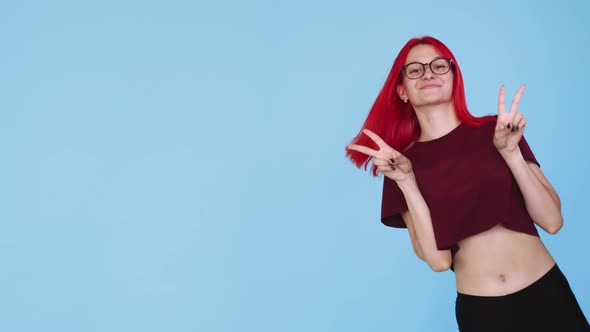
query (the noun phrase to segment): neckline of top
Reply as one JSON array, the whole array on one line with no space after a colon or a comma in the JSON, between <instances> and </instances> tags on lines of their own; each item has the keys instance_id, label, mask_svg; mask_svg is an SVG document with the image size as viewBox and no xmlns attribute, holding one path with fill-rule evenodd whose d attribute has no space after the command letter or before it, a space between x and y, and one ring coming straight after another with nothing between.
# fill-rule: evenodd
<instances>
[{"instance_id":1,"label":"neckline of top","mask_svg":"<svg viewBox=\"0 0 590 332\"><path fill-rule=\"evenodd\" d=\"M442 141L446 140L451 137L457 132L459 131L459 129L465 126L463 122L460 122L459 125L458 125L449 132L441 137L426 141L419 141L417 140L413 143L422 145L431 144Z\"/></svg>"}]
</instances>

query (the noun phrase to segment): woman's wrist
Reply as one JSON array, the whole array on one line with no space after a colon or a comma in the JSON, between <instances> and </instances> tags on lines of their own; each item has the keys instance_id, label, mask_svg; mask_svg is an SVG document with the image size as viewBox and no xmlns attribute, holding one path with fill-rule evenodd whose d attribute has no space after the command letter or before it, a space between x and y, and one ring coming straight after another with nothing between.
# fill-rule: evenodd
<instances>
[{"instance_id":1,"label":"woman's wrist","mask_svg":"<svg viewBox=\"0 0 590 332\"><path fill-rule=\"evenodd\" d=\"M520 150L519 146L515 146L517 147L513 150L509 152L503 151L499 151L500 154L509 166L510 165L516 163L516 162L524 160L524 159Z\"/></svg>"},{"instance_id":2,"label":"woman's wrist","mask_svg":"<svg viewBox=\"0 0 590 332\"><path fill-rule=\"evenodd\" d=\"M412 170L403 180L400 180L396 181L397 184L400 189L404 194L408 191L410 191L418 188L415 177L415 176Z\"/></svg>"}]
</instances>

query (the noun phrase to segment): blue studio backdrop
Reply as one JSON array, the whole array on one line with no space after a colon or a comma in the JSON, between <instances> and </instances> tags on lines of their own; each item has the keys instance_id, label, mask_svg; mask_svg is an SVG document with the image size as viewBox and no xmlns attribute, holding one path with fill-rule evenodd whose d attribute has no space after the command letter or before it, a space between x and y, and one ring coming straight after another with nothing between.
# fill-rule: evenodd
<instances>
[{"instance_id":1,"label":"blue studio backdrop","mask_svg":"<svg viewBox=\"0 0 590 332\"><path fill-rule=\"evenodd\" d=\"M540 231L542 239L568 279L586 316L590 318L590 269L585 258L589 250L588 165L590 46L589 2L568 0L541 4L537 1L364 1L74 1L0 1L0 149L3 157L0 166L0 331L144 331L287 331L457 331L454 313L455 287L453 272L434 273L414 255L407 231L385 228L379 221L382 180L357 169L344 156L344 147L358 131L400 48L413 36L433 35L454 51L464 75L468 105L473 115L496 114L498 88L504 83L510 100L522 82L528 85L519 108L529 120L525 134L545 174L561 196L565 225L555 236Z\"/></svg>"}]
</instances>

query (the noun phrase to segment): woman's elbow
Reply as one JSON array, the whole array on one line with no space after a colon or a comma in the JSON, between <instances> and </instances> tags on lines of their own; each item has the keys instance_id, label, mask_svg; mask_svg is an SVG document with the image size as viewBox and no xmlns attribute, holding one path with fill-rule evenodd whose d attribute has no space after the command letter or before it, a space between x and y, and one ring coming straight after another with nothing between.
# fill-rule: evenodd
<instances>
[{"instance_id":1,"label":"woman's elbow","mask_svg":"<svg viewBox=\"0 0 590 332\"><path fill-rule=\"evenodd\" d=\"M559 218L550 224L545 231L549 233L550 234L556 234L563 226L563 218L560 214Z\"/></svg>"},{"instance_id":2,"label":"woman's elbow","mask_svg":"<svg viewBox=\"0 0 590 332\"><path fill-rule=\"evenodd\" d=\"M428 260L427 262L429 266L433 271L438 272L443 272L451 268L452 263L452 259L451 255L450 250L444 250L444 251L435 257Z\"/></svg>"}]
</instances>

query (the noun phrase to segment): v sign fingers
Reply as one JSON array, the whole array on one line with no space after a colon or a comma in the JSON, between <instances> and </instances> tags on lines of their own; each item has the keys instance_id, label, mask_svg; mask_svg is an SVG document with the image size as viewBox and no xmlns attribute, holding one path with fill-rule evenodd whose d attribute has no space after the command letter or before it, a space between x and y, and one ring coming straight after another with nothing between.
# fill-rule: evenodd
<instances>
[{"instance_id":1,"label":"v sign fingers","mask_svg":"<svg viewBox=\"0 0 590 332\"><path fill-rule=\"evenodd\" d=\"M503 155L516 151L517 146L522 136L524 123L526 125L526 120L518 109L519 104L526 85L522 84L512 101L509 113L506 112L504 95L505 93L505 86L501 87L498 100L498 114L495 132L494 135L494 144L498 151Z\"/></svg>"},{"instance_id":2,"label":"v sign fingers","mask_svg":"<svg viewBox=\"0 0 590 332\"><path fill-rule=\"evenodd\" d=\"M379 146L379 150L375 150L367 147L355 144L351 144L346 147L349 149L354 150L368 155L375 158L386 160L393 158L401 154L389 146L383 139L373 132L367 129L363 129L363 133L365 134Z\"/></svg>"},{"instance_id":3,"label":"v sign fingers","mask_svg":"<svg viewBox=\"0 0 590 332\"><path fill-rule=\"evenodd\" d=\"M516 94L512 101L509 112L506 112L505 99L505 88L503 85L500 89L498 100L498 116L497 120L498 128L503 127L510 129L517 125L515 119L517 115L518 111L518 106L523 93L525 89L524 83L519 89Z\"/></svg>"},{"instance_id":4,"label":"v sign fingers","mask_svg":"<svg viewBox=\"0 0 590 332\"><path fill-rule=\"evenodd\" d=\"M368 147L356 144L351 144L347 146L348 149L360 152L372 157L373 166L381 173L391 179L399 183L399 181L406 181L413 178L412 164L407 158L387 144L384 140L372 131L367 129L363 129L363 133L369 137L379 148L379 150L372 149Z\"/></svg>"}]
</instances>

